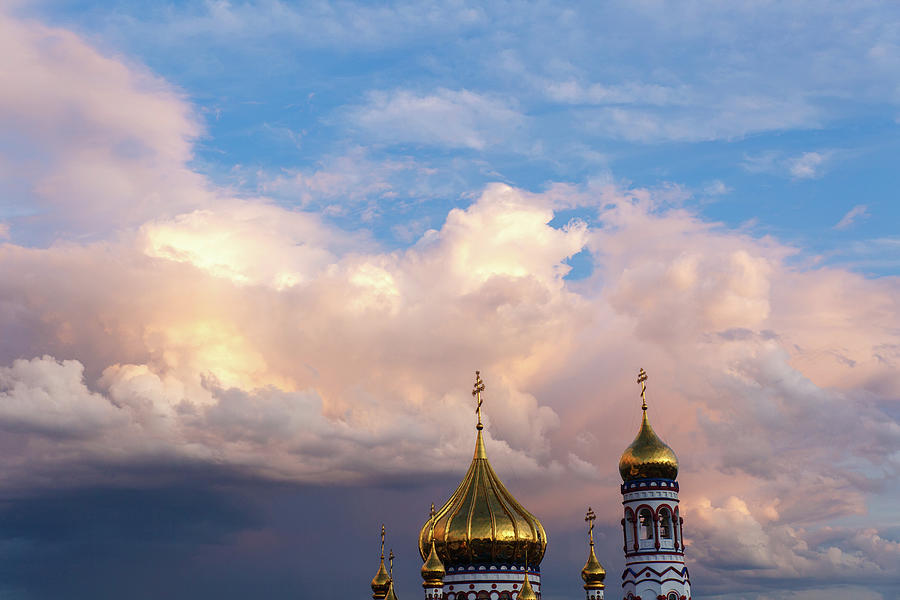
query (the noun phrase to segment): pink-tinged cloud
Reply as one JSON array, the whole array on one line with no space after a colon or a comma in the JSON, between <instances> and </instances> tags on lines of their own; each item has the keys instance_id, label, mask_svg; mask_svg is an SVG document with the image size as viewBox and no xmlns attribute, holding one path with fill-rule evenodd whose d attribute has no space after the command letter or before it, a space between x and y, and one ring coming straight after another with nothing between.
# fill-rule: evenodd
<instances>
[{"instance_id":1,"label":"pink-tinged cloud","mask_svg":"<svg viewBox=\"0 0 900 600\"><path fill-rule=\"evenodd\" d=\"M190 107L170 85L145 69L98 51L72 32L30 21L18 20L0 13L0 124L6 144L0 163L3 186L28 199L16 226L42 231L45 235L81 236L102 234L111 225L135 225L151 217L210 201L203 178L185 167L192 154L192 144L202 130Z\"/></svg>"},{"instance_id":2,"label":"pink-tinged cloud","mask_svg":"<svg viewBox=\"0 0 900 600\"><path fill-rule=\"evenodd\" d=\"M869 505L897 493L900 378L900 281L890 278L871 280L838 268L807 270L790 265L796 250L772 238L755 238L661 203L657 191L557 186L540 195L499 184L488 185L468 208L451 210L441 228L427 231L406 250L385 251L368 239L327 226L319 214L282 208L264 198L236 200L185 167L197 128L184 101L142 70L101 55L71 33L6 19L0 40L29 67L4 70L4 81L18 90L0 103L0 118L43 154L40 159L3 155L21 167L45 218L64 232L92 232L91 242L59 241L43 249L16 244L16 222L0 256L0 425L5 431L0 477L8 489L107 483L111 467L124 482L130 466L156 464L224 469L255 478L331 484L460 472L471 454L474 415L468 386L477 367L487 379L488 450L498 470L531 476L522 493L528 507L552 522L590 503L608 524L619 521L616 461L638 427L637 367L649 370L651 419L681 458L682 492L694 571L714 590L749 581L890 581L900 569L900 550L877 518L857 530L834 521L865 518ZM585 249L594 257L594 275L578 283L566 280L568 258ZM596 209L598 226L576 220L561 228L552 225L556 209L577 206ZM49 83L65 71L81 75L61 86ZM90 82L105 85L103 95L90 92Z\"/></svg>"}]
</instances>

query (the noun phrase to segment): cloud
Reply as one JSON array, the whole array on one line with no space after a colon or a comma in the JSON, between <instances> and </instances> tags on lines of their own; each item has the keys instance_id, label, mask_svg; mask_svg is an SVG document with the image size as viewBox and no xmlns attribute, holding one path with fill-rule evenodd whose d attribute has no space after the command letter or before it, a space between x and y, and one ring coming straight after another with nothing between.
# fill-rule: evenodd
<instances>
[{"instance_id":1,"label":"cloud","mask_svg":"<svg viewBox=\"0 0 900 600\"><path fill-rule=\"evenodd\" d=\"M320 7L298 6L278 1L237 3L215 2L184 10L175 7L162 11L151 10L142 23L136 23L122 14L108 16L109 27L119 27L135 35L149 35L160 33L170 38L174 44L182 43L187 38L210 38L228 42L236 38L258 42L276 39L309 47L333 47L361 49L370 51L393 46L399 43L453 36L458 32L480 29L486 25L486 15L482 7L434 2L402 2L379 6L362 4L352 5L353 10L345 12Z\"/></svg>"},{"instance_id":2,"label":"cloud","mask_svg":"<svg viewBox=\"0 0 900 600\"><path fill-rule=\"evenodd\" d=\"M459 90L439 89L431 94L422 95L408 90L399 89L390 92L374 91L369 93L366 104L349 110L348 120L375 141L394 144L416 144L420 145L481 150L504 142L523 124L525 117L506 101L464 89Z\"/></svg>"},{"instance_id":3,"label":"cloud","mask_svg":"<svg viewBox=\"0 0 900 600\"><path fill-rule=\"evenodd\" d=\"M867 205L856 205L842 217L842 219L832 228L837 229L843 229L847 228L859 220L866 218L869 216Z\"/></svg>"},{"instance_id":4,"label":"cloud","mask_svg":"<svg viewBox=\"0 0 900 600\"><path fill-rule=\"evenodd\" d=\"M375 156L368 148L354 147L340 154L324 157L313 168L299 169L285 169L263 175L259 185L260 192L308 211L315 211L336 219L354 219L358 222L371 223L388 215L405 212L430 199L456 194L459 186L458 175L436 167L426 161L411 156L391 157Z\"/></svg>"},{"instance_id":5,"label":"cloud","mask_svg":"<svg viewBox=\"0 0 900 600\"><path fill-rule=\"evenodd\" d=\"M808 152L794 156L788 156L780 151L767 151L753 156L745 156L741 166L747 171L753 173L764 173L790 177L794 179L814 179L822 177L825 173L825 167L833 158L836 152L830 150L826 151Z\"/></svg>"},{"instance_id":6,"label":"cloud","mask_svg":"<svg viewBox=\"0 0 900 600\"><path fill-rule=\"evenodd\" d=\"M890 237L882 237L852 241L825 256L831 264L839 265L845 268L865 272L890 272L900 266L900 238Z\"/></svg>"},{"instance_id":7,"label":"cloud","mask_svg":"<svg viewBox=\"0 0 900 600\"><path fill-rule=\"evenodd\" d=\"M822 168L829 155L816 152L807 152L789 161L789 172L794 178L801 179L808 179L821 177L822 173Z\"/></svg>"},{"instance_id":8,"label":"cloud","mask_svg":"<svg viewBox=\"0 0 900 600\"><path fill-rule=\"evenodd\" d=\"M822 115L817 108L804 102L752 96L723 97L719 102L699 108L695 105L665 105L663 109L642 103L632 106L604 106L580 109L581 117L592 132L605 136L632 142L651 143L683 141L692 142L739 139L754 133L776 130L817 127Z\"/></svg>"},{"instance_id":9,"label":"cloud","mask_svg":"<svg viewBox=\"0 0 900 600\"><path fill-rule=\"evenodd\" d=\"M17 205L32 208L8 221L14 238L21 229L44 240L59 236L97 236L112 226L136 225L153 216L181 210L210 200L204 179L184 166L192 156L192 144L202 130L192 111L176 89L143 68L100 53L72 32L0 15L0 87L7 91L0 100L0 126L4 131L0 162L7 176L4 183L17 198Z\"/></svg>"},{"instance_id":10,"label":"cloud","mask_svg":"<svg viewBox=\"0 0 900 600\"><path fill-rule=\"evenodd\" d=\"M0 421L14 439L29 439L28 451L8 452L0 471L10 486L31 489L52 473L58 483L102 482L111 462L127 476L129 465L208 465L265 480L331 483L456 472L472 450L472 412L465 374L480 366L489 381L488 442L497 469L566 484L534 487L526 495L550 520L576 498L600 506L615 506L616 485L587 484L616 474L609 466L633 434L636 407L616 399L633 397L627 366L642 363L651 371L651 418L681 458L685 513L699 562L713 581L734 581L774 569L781 581L807 581L836 568L851 577L886 578L892 563L871 553L894 542L877 527L869 544L851 537L808 552L830 520L860 513L900 465L882 450L900 443L900 427L882 407L899 388L895 282L867 279L839 269L797 271L787 265L793 249L704 222L684 209L668 208L644 190L595 189L599 226L576 221L561 229L549 226L564 189L541 195L494 184L467 209L453 209L440 229L427 230L407 251L382 251L318 226L314 216L260 203L225 205L148 223L140 235L101 244L30 249L8 244L0 250L0 265L9 276L0 289L3 358L34 350L79 361L40 358L13 363L2 372L9 402ZM566 259L586 246L596 258L595 274L573 286L565 281ZM747 530L740 545L733 544L735 527ZM594 438L578 438L587 422Z\"/></svg>"},{"instance_id":11,"label":"cloud","mask_svg":"<svg viewBox=\"0 0 900 600\"><path fill-rule=\"evenodd\" d=\"M708 196L721 196L729 193L733 190L720 180L716 179L706 183L702 189L702 193Z\"/></svg>"},{"instance_id":12,"label":"cloud","mask_svg":"<svg viewBox=\"0 0 900 600\"><path fill-rule=\"evenodd\" d=\"M0 367L0 420L7 429L17 432L32 432L49 436L78 437L122 424L123 420L117 407L98 394L90 392L83 384L83 366L77 361L71 360L59 362L47 356L30 360L17 360L9 367Z\"/></svg>"},{"instance_id":13,"label":"cloud","mask_svg":"<svg viewBox=\"0 0 900 600\"><path fill-rule=\"evenodd\" d=\"M363 240L351 241L353 237L326 225L316 214L288 210L260 202L233 201L229 208L205 209L179 215L171 219L162 219L146 223L140 230L147 255L189 263L213 274L243 284L264 284L280 289L292 286L317 275L334 261L341 248L364 247Z\"/></svg>"}]
</instances>

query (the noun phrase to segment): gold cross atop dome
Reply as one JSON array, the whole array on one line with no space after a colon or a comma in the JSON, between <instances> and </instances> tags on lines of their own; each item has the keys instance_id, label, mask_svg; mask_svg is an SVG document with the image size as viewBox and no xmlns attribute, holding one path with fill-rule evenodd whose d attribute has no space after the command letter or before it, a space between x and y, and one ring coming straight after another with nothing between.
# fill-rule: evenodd
<instances>
[{"instance_id":1,"label":"gold cross atop dome","mask_svg":"<svg viewBox=\"0 0 900 600\"><path fill-rule=\"evenodd\" d=\"M389 575L392 581L392 575L393 561L395 557L392 548L389 553Z\"/></svg>"},{"instance_id":2,"label":"gold cross atop dome","mask_svg":"<svg viewBox=\"0 0 900 600\"><path fill-rule=\"evenodd\" d=\"M485 390L485 385L480 376L480 371L476 371L475 374L476 375L474 387L471 395L477 399L476 416L477 414L477 423L476 427L479 431L483 429L481 414L481 408L483 403L483 399L480 394Z\"/></svg>"},{"instance_id":3,"label":"gold cross atop dome","mask_svg":"<svg viewBox=\"0 0 900 600\"><path fill-rule=\"evenodd\" d=\"M594 522L596 519L596 515L590 506L586 514L585 521L589 523L589 537L591 548L594 544L593 535Z\"/></svg>"},{"instance_id":4,"label":"gold cross atop dome","mask_svg":"<svg viewBox=\"0 0 900 600\"><path fill-rule=\"evenodd\" d=\"M385 526L386 525L382 524L381 533L381 559L383 562L384 558L384 554L385 536Z\"/></svg>"},{"instance_id":5,"label":"gold cross atop dome","mask_svg":"<svg viewBox=\"0 0 900 600\"><path fill-rule=\"evenodd\" d=\"M647 374L643 368L641 368L637 379L637 383L641 384L642 410L646 411L647 407L645 394L646 394L646 382L648 378Z\"/></svg>"}]
</instances>

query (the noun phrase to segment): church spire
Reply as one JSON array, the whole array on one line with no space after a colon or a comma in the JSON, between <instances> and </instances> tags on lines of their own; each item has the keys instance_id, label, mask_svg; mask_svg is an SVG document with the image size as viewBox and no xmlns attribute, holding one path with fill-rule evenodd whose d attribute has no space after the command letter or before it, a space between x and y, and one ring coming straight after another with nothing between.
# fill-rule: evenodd
<instances>
[{"instance_id":1,"label":"church spire","mask_svg":"<svg viewBox=\"0 0 900 600\"><path fill-rule=\"evenodd\" d=\"M444 566L437 554L433 537L433 533L435 513L435 506L432 502L430 512L430 520L432 532L432 539L429 553L421 569L421 573L423 580L423 587L425 590L425 600L442 600L443 596L443 579L446 573Z\"/></svg>"},{"instance_id":2,"label":"church spire","mask_svg":"<svg viewBox=\"0 0 900 600\"><path fill-rule=\"evenodd\" d=\"M673 599L690 598L690 579L685 564L677 481L678 461L674 451L657 436L650 424L646 399L647 372L641 368L636 382L641 385L642 419L640 430L632 443L621 456L619 468L623 481L621 492L623 496L624 516L622 521L625 557L625 569L622 574L622 592L627 600L638 597ZM656 579L646 577L650 573L666 573L664 578Z\"/></svg>"},{"instance_id":3,"label":"church spire","mask_svg":"<svg viewBox=\"0 0 900 600\"><path fill-rule=\"evenodd\" d=\"M589 535L589 556L585 565L581 572L587 600L602 600L604 595L604 591L605 586L604 581L606 574L605 570L597 559L594 549L593 529L596 515L590 506L586 514L585 520L589 525L588 531Z\"/></svg>"},{"instance_id":4,"label":"church spire","mask_svg":"<svg viewBox=\"0 0 900 600\"><path fill-rule=\"evenodd\" d=\"M386 598L390 584L390 576L385 567L384 559L385 527L382 523L381 534L381 559L379 568L371 583L371 587L373 592L373 600L383 600Z\"/></svg>"}]
</instances>

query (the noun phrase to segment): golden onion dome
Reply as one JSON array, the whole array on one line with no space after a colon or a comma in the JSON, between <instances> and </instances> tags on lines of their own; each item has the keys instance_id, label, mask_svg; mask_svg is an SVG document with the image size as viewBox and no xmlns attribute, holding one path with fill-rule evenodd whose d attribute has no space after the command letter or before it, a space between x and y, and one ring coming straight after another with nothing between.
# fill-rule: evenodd
<instances>
[{"instance_id":1,"label":"golden onion dome","mask_svg":"<svg viewBox=\"0 0 900 600\"><path fill-rule=\"evenodd\" d=\"M673 450L656 435L650 424L647 414L647 408L644 404L642 424L637 436L629 447L624 451L619 462L619 469L622 479L627 482L638 479L664 479L675 480L678 472L678 460Z\"/></svg>"},{"instance_id":2,"label":"golden onion dome","mask_svg":"<svg viewBox=\"0 0 900 600\"><path fill-rule=\"evenodd\" d=\"M450 498L421 529L419 540L419 553L424 561L432 542L442 563L448 567L472 565L498 565L523 564L527 555L531 564L539 566L547 545L546 533L540 521L516 501L497 476L486 456L480 416L481 396L484 386L476 371L476 386L473 396L477 395L479 401L477 433L473 459L462 481Z\"/></svg>"},{"instance_id":3,"label":"golden onion dome","mask_svg":"<svg viewBox=\"0 0 900 600\"><path fill-rule=\"evenodd\" d=\"M525 575L523 582L521 590L519 592L517 599L520 600L539 600L531 585L528 576L527 569Z\"/></svg>"},{"instance_id":4,"label":"golden onion dome","mask_svg":"<svg viewBox=\"0 0 900 600\"><path fill-rule=\"evenodd\" d=\"M605 586L603 582L607 573L596 557L593 544L591 544L589 556L587 561L581 572L581 576L585 583L584 587L586 590L591 589L603 589Z\"/></svg>"},{"instance_id":5,"label":"golden onion dome","mask_svg":"<svg viewBox=\"0 0 900 600\"><path fill-rule=\"evenodd\" d=\"M379 569L371 582L371 588L373 592L373 600L384 600L388 592L390 585L391 578L385 566L384 558L385 526L382 524L381 533L381 557Z\"/></svg>"},{"instance_id":6,"label":"golden onion dome","mask_svg":"<svg viewBox=\"0 0 900 600\"><path fill-rule=\"evenodd\" d=\"M384 600L388 592L390 585L390 578L384 564L384 558L382 554L380 566L376 574L371 583L371 588L373 592L373 600Z\"/></svg>"},{"instance_id":7,"label":"golden onion dome","mask_svg":"<svg viewBox=\"0 0 900 600\"><path fill-rule=\"evenodd\" d=\"M603 582L606 575L606 571L599 562L595 554L594 549L593 529L596 515L590 506L585 516L585 520L589 525L589 556L584 567L581 572L581 576L585 583L584 590L601 589L605 587Z\"/></svg>"},{"instance_id":8,"label":"golden onion dome","mask_svg":"<svg viewBox=\"0 0 900 600\"><path fill-rule=\"evenodd\" d=\"M442 586L446 571L436 552L434 541L432 541L429 553L421 569L421 573L423 580L423 587L437 587Z\"/></svg>"}]
</instances>

